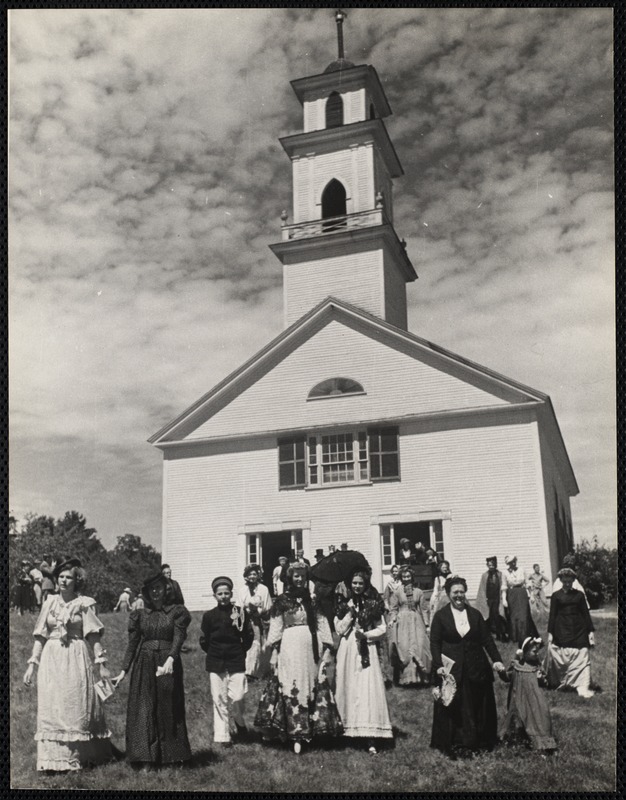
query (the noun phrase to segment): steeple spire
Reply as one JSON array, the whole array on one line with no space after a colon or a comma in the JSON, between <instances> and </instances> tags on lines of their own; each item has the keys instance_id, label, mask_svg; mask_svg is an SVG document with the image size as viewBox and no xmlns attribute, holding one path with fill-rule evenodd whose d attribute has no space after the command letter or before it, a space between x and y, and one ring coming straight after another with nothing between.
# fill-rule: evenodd
<instances>
[{"instance_id":1,"label":"steeple spire","mask_svg":"<svg viewBox=\"0 0 626 800\"><path fill-rule=\"evenodd\" d=\"M343 32L343 22L346 17L347 19L347 14L340 9L337 9L335 13L335 18L337 26L338 48L338 59L342 61L345 57L344 53Z\"/></svg>"}]
</instances>

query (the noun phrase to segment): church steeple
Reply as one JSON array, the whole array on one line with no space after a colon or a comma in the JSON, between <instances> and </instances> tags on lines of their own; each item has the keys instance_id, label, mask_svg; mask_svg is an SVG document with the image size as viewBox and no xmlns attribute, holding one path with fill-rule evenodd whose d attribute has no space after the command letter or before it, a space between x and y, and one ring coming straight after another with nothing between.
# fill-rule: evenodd
<instances>
[{"instance_id":1,"label":"church steeple","mask_svg":"<svg viewBox=\"0 0 626 800\"><path fill-rule=\"evenodd\" d=\"M345 58L343 40L344 11L336 10L338 59L330 64L323 73L290 82L303 108L304 132L281 138L281 143L292 161L293 181L293 222L289 225L287 214L282 215L282 241L270 247L283 264L285 322L288 326L326 297L332 295L377 315L400 328L407 328L406 284L418 277L393 226L392 180L404 173L382 119L392 113L375 68L367 65L356 66Z\"/></svg>"}]
</instances>

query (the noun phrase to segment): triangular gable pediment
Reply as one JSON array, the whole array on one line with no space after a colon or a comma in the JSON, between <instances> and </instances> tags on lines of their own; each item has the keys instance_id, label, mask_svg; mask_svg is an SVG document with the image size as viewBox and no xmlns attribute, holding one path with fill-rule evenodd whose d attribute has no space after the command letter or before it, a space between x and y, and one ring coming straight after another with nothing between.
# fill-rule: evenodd
<instances>
[{"instance_id":1,"label":"triangular gable pediment","mask_svg":"<svg viewBox=\"0 0 626 800\"><path fill-rule=\"evenodd\" d=\"M366 423L380 420L545 401L546 396L432 344L343 302L328 298L277 337L258 353L149 440L156 445L185 441L190 442L287 430L309 429L326 425ZM363 395L307 400L310 389L323 379L347 376L364 386Z\"/></svg>"}]
</instances>

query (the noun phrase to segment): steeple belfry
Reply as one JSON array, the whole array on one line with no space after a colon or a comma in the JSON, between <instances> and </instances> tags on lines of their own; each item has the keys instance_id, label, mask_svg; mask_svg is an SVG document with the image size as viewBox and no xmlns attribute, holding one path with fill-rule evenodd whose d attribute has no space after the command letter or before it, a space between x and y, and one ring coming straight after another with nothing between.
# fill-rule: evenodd
<instances>
[{"instance_id":1,"label":"steeple belfry","mask_svg":"<svg viewBox=\"0 0 626 800\"><path fill-rule=\"evenodd\" d=\"M270 247L283 264L284 306L285 325L290 325L329 295L353 304L401 328L407 328L406 283L416 279L417 275L393 226L392 180L404 174L383 120L392 113L375 69L367 65L356 66L344 57L343 22L347 15L337 9L338 58L319 74L290 82L303 108L303 132L281 138L281 143L292 162L293 188L292 224L288 224L288 216L282 215L282 241Z\"/></svg>"}]
</instances>

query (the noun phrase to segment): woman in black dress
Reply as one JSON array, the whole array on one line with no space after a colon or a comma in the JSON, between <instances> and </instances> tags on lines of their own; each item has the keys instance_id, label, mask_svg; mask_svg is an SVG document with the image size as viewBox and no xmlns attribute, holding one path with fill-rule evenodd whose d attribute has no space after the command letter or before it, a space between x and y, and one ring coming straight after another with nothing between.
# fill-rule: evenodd
<instances>
[{"instance_id":1,"label":"woman in black dress","mask_svg":"<svg viewBox=\"0 0 626 800\"><path fill-rule=\"evenodd\" d=\"M180 653L191 618L184 606L174 604L167 594L168 581L160 572L142 586L145 608L131 612L129 620L129 641L120 672L113 682L116 686L121 682L132 665L127 711L126 732L126 760L138 766L158 766L170 763L181 763L190 759L191 755L186 726L182 663Z\"/></svg>"},{"instance_id":2,"label":"woman in black dress","mask_svg":"<svg viewBox=\"0 0 626 800\"><path fill-rule=\"evenodd\" d=\"M563 588L554 592L551 597L548 627L548 648L546 669L550 687L560 689L575 689L580 696L587 698L592 697L594 693L591 687L590 648L595 645L594 628L584 594L572 587L577 574L571 569L566 567L559 571L558 576L562 583Z\"/></svg>"},{"instance_id":3,"label":"woman in black dress","mask_svg":"<svg viewBox=\"0 0 626 800\"><path fill-rule=\"evenodd\" d=\"M432 659L436 683L441 684L445 672L449 672L456 682L456 692L451 702L445 706L443 698L436 699L434 706L431 745L452 757L471 755L475 751L492 749L497 740L497 717L493 685L493 672L486 655L485 650L493 663L493 669L501 673L505 668L498 650L481 613L465 603L467 584L463 577L453 576L447 580L444 588L451 602L434 615L430 631Z\"/></svg>"}]
</instances>

